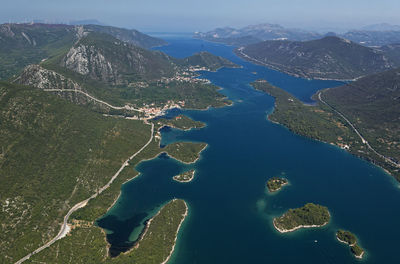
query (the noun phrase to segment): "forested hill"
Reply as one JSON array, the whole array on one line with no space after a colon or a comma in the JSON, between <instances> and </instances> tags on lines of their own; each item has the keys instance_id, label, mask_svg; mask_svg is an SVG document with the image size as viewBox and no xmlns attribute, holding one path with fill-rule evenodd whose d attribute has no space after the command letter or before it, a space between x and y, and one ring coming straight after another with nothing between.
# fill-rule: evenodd
<instances>
[{"instance_id":1,"label":"forested hill","mask_svg":"<svg viewBox=\"0 0 400 264\"><path fill-rule=\"evenodd\" d=\"M346 116L360 131L363 135L376 150L382 154L398 162L400 161L400 69L396 69L368 76L360 79L345 86L324 90L322 94L324 100Z\"/></svg>"},{"instance_id":2,"label":"forested hill","mask_svg":"<svg viewBox=\"0 0 400 264\"><path fill-rule=\"evenodd\" d=\"M163 40L152 37L134 30L123 29L112 27L92 25L76 26L32 23L34 24L0 24L0 79L4 80L20 72L26 65L39 63L44 59L52 57L69 48L80 38L87 32L93 32L106 33L121 41L146 48L167 44Z\"/></svg>"},{"instance_id":3,"label":"forested hill","mask_svg":"<svg viewBox=\"0 0 400 264\"><path fill-rule=\"evenodd\" d=\"M302 42L292 41L266 41L259 43L246 46L236 50L237 54L242 57L289 74L305 78L318 79L335 79L346 80L358 78L366 75L380 72L400 66L399 56L394 56L393 48L390 53L388 51L365 47L345 39L332 36L316 40Z\"/></svg>"}]
</instances>

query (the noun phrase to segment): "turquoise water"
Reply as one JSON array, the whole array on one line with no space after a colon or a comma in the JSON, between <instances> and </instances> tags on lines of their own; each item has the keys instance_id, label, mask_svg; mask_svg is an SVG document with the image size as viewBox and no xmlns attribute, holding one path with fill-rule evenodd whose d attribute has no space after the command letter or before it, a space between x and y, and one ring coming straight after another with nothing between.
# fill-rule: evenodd
<instances>
[{"instance_id":1,"label":"turquoise water","mask_svg":"<svg viewBox=\"0 0 400 264\"><path fill-rule=\"evenodd\" d=\"M296 78L245 62L232 54L232 47L181 37L167 37L171 45L159 49L173 56L183 57L202 50L206 50L243 65L243 69L222 69L215 73L206 72L202 75L223 88L222 92L235 102L233 106L205 111L184 111L189 117L208 123L206 128L186 132L173 129L163 129L163 144L184 140L208 142L209 146L202 154L200 160L192 165L184 165L164 155L149 161L141 162L137 168L141 175L122 186L121 197L113 208L99 221L99 225L108 230L108 239L115 254L128 248L141 232L144 222L165 203L174 198L184 199L189 204L189 214L180 231L176 249L170 262L175 264L202 263L349 263L360 262L351 255L349 248L335 240L335 231L340 228L347 229L356 234L367 253L363 263L400 263L400 258L396 252L400 236L399 185L380 169L335 147L296 135L281 126L268 121L267 116L273 109L274 100L269 96L251 88L248 82L264 78L292 93L304 102L312 103L310 96L319 89L336 86L341 83L329 81L310 81ZM330 224L324 228L303 230L288 234L280 234L272 227L272 218L291 208L301 206L308 202L318 203L328 207L332 216ZM268 178L284 174L291 184L277 194L269 195L264 186ZM182 184L172 180L172 176L192 168L196 169L195 179L190 183Z\"/></svg>"}]
</instances>

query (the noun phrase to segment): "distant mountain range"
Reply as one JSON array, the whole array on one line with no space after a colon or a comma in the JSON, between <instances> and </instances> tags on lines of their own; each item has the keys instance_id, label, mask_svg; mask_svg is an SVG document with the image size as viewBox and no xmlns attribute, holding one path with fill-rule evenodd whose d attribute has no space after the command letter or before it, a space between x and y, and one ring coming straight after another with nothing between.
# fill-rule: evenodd
<instances>
[{"instance_id":1,"label":"distant mountain range","mask_svg":"<svg viewBox=\"0 0 400 264\"><path fill-rule=\"evenodd\" d=\"M385 46L380 49L366 47L342 38L332 36L321 39L301 42L284 40L274 41L266 41L242 47L236 50L237 54L245 59L300 77L315 79L335 79L346 80L358 78L370 74L380 72L400 66L400 45Z\"/></svg>"},{"instance_id":2,"label":"distant mountain range","mask_svg":"<svg viewBox=\"0 0 400 264\"><path fill-rule=\"evenodd\" d=\"M321 38L328 35L336 35L340 37L345 38L365 46L380 46L397 43L400 43L400 26L385 24L379 24L367 26L359 30L352 30L342 34L338 34L331 32L323 34L305 30L285 28L276 24L261 24L259 25L252 25L240 29L230 28L232 27L219 28L205 33L199 32L195 33L194 37L210 41L228 44L236 46L240 46L252 44L262 41L269 40L280 40L307 41Z\"/></svg>"}]
</instances>

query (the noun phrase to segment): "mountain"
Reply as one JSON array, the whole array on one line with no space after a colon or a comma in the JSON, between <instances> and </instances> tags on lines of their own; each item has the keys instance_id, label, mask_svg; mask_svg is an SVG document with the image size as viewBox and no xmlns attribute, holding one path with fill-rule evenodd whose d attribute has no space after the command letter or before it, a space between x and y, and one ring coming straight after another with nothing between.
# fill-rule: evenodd
<instances>
[{"instance_id":1,"label":"mountain","mask_svg":"<svg viewBox=\"0 0 400 264\"><path fill-rule=\"evenodd\" d=\"M266 40L271 40L284 39L300 41L310 40L319 38L321 35L317 33L312 32L299 29L288 29L276 24L261 24L257 25L252 25L239 29L232 28L230 27L220 28L204 33L199 32L195 33L195 37L198 38L210 41L219 42L232 45L243 45L255 43Z\"/></svg>"},{"instance_id":2,"label":"mountain","mask_svg":"<svg viewBox=\"0 0 400 264\"><path fill-rule=\"evenodd\" d=\"M331 88L323 91L322 95L324 100L347 117L357 128L370 144L373 147L380 153L400 164L400 144L399 140L400 134L400 68L380 73L367 76L347 85L335 88ZM400 180L400 175L398 167L397 170L398 180Z\"/></svg>"},{"instance_id":3,"label":"mountain","mask_svg":"<svg viewBox=\"0 0 400 264\"><path fill-rule=\"evenodd\" d=\"M382 50L365 47L345 39L334 37L326 37L321 39L303 42L293 41L267 41L250 45L237 49L236 52L239 56L267 66L299 77L317 79L331 79L346 80L353 79L370 74L384 71L400 65L400 61L397 58Z\"/></svg>"},{"instance_id":4,"label":"mountain","mask_svg":"<svg viewBox=\"0 0 400 264\"><path fill-rule=\"evenodd\" d=\"M73 104L53 94L38 89L0 82L0 118L1 122L0 137L0 202L2 210L0 217L0 263L13 263L55 236L59 231L63 218L71 206L91 196L113 176L125 159L137 151L146 143L150 135L150 127L140 121L106 117L87 108ZM135 174L133 170L128 177L132 178Z\"/></svg>"},{"instance_id":5,"label":"mountain","mask_svg":"<svg viewBox=\"0 0 400 264\"><path fill-rule=\"evenodd\" d=\"M357 30L353 30L355 31L350 31L340 36L342 37L365 46L380 46L392 44L400 43L400 30L396 31L385 31Z\"/></svg>"},{"instance_id":6,"label":"mountain","mask_svg":"<svg viewBox=\"0 0 400 264\"><path fill-rule=\"evenodd\" d=\"M84 20L73 20L69 21L68 25L96 25L105 26L107 25L95 19L86 19Z\"/></svg>"},{"instance_id":7,"label":"mountain","mask_svg":"<svg viewBox=\"0 0 400 264\"><path fill-rule=\"evenodd\" d=\"M133 81L157 79L164 77L171 77L175 73L172 61L163 53L154 51L150 51L114 38L108 34L91 32L86 35L73 45L62 59L59 65L68 69L96 80L108 83L114 85L127 84Z\"/></svg>"},{"instance_id":8,"label":"mountain","mask_svg":"<svg viewBox=\"0 0 400 264\"><path fill-rule=\"evenodd\" d=\"M119 40L143 47L151 47L166 44L163 40L154 38L133 30L118 29L113 27L106 27L93 25L83 26L56 25L48 24L34 24L4 24L0 25L0 79L7 79L20 72L26 65L39 63L43 60L56 55L71 47L76 41L89 32L101 32L110 34L114 36Z\"/></svg>"},{"instance_id":9,"label":"mountain","mask_svg":"<svg viewBox=\"0 0 400 264\"><path fill-rule=\"evenodd\" d=\"M85 24L83 26L85 30L108 34L122 41L138 46L145 48L151 48L159 46L167 45L167 42L161 39L152 37L133 29L127 29L114 27L110 26L106 26L91 24Z\"/></svg>"},{"instance_id":10,"label":"mountain","mask_svg":"<svg viewBox=\"0 0 400 264\"><path fill-rule=\"evenodd\" d=\"M368 31L400 31L400 26L398 25L394 25L387 23L382 23L378 24L368 25L361 28L361 30Z\"/></svg>"}]
</instances>

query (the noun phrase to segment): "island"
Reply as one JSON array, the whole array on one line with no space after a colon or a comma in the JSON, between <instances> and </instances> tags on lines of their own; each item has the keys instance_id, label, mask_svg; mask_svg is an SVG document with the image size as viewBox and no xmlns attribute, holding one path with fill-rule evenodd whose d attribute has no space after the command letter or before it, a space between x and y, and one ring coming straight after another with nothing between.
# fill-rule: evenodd
<instances>
[{"instance_id":1,"label":"island","mask_svg":"<svg viewBox=\"0 0 400 264\"><path fill-rule=\"evenodd\" d=\"M202 122L193 120L193 119L184 115L179 115L175 117L170 119L165 118L155 119L154 121L158 126L162 127L166 126L171 127L178 129L185 130L189 130L193 128L198 129L205 127L206 124Z\"/></svg>"},{"instance_id":2,"label":"island","mask_svg":"<svg viewBox=\"0 0 400 264\"><path fill-rule=\"evenodd\" d=\"M191 182L194 178L195 170L192 169L192 170L187 171L173 177L174 180L180 182L184 183Z\"/></svg>"},{"instance_id":3,"label":"island","mask_svg":"<svg viewBox=\"0 0 400 264\"><path fill-rule=\"evenodd\" d=\"M274 227L281 233L292 232L301 228L305 228L320 227L324 226L328 224L330 220L330 214L327 207L311 203L307 203L307 204L300 208L290 209L280 217L274 218L273 223Z\"/></svg>"},{"instance_id":4,"label":"island","mask_svg":"<svg viewBox=\"0 0 400 264\"><path fill-rule=\"evenodd\" d=\"M282 187L288 184L288 180L284 178L274 177L272 178L270 178L267 182L267 187L270 193L271 192L275 192L279 191Z\"/></svg>"},{"instance_id":5,"label":"island","mask_svg":"<svg viewBox=\"0 0 400 264\"><path fill-rule=\"evenodd\" d=\"M342 230L338 230L336 234L336 236L337 240L345 244L349 245L351 251L355 257L361 259L363 256L365 252L362 248L358 245L356 236L352 233L348 231Z\"/></svg>"}]
</instances>

